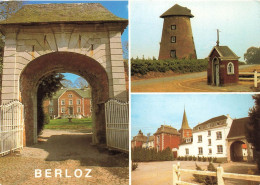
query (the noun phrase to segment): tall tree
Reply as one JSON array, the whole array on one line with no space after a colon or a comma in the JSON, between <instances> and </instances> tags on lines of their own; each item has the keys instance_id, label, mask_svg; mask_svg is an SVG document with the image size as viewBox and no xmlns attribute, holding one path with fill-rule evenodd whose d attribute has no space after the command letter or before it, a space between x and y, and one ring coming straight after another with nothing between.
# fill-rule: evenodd
<instances>
[{"instance_id":1,"label":"tall tree","mask_svg":"<svg viewBox=\"0 0 260 185\"><path fill-rule=\"evenodd\" d=\"M63 87L68 88L74 88L74 85L72 81L68 79L63 79L62 78L61 83L63 86Z\"/></svg>"},{"instance_id":2,"label":"tall tree","mask_svg":"<svg viewBox=\"0 0 260 185\"><path fill-rule=\"evenodd\" d=\"M246 60L247 64L260 64L260 47L251 47L249 48L248 48L246 53L244 55L244 59Z\"/></svg>"},{"instance_id":3,"label":"tall tree","mask_svg":"<svg viewBox=\"0 0 260 185\"><path fill-rule=\"evenodd\" d=\"M44 114L43 105L43 101L47 98L52 98L53 94L64 86L62 85L61 81L64 79L64 75L63 75L59 73L57 74L52 74L42 79L40 82L37 93L37 111L38 125L37 130L38 134L42 131L44 123L45 116L49 116Z\"/></svg>"},{"instance_id":4,"label":"tall tree","mask_svg":"<svg viewBox=\"0 0 260 185\"><path fill-rule=\"evenodd\" d=\"M260 132L260 94L256 94L258 95L254 95L253 98L255 100L255 104L254 107L249 110L249 117L250 119L249 123L246 124L246 135L247 141L253 145L255 152L256 161L258 166L258 170L260 171Z\"/></svg>"},{"instance_id":5,"label":"tall tree","mask_svg":"<svg viewBox=\"0 0 260 185\"><path fill-rule=\"evenodd\" d=\"M80 77L79 77L75 80L74 85L76 88L81 88L81 89L85 87L88 87L88 83L84 78Z\"/></svg>"}]
</instances>

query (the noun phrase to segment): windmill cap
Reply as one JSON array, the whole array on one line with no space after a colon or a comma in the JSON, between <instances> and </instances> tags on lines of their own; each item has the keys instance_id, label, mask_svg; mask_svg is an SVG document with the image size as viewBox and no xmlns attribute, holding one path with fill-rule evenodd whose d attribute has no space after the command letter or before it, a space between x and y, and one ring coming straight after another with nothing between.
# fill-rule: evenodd
<instances>
[{"instance_id":1,"label":"windmill cap","mask_svg":"<svg viewBox=\"0 0 260 185\"><path fill-rule=\"evenodd\" d=\"M183 7L177 4L176 4L170 8L159 17L162 18L173 16L187 16L191 18L194 17L191 13L191 10L185 7Z\"/></svg>"}]
</instances>

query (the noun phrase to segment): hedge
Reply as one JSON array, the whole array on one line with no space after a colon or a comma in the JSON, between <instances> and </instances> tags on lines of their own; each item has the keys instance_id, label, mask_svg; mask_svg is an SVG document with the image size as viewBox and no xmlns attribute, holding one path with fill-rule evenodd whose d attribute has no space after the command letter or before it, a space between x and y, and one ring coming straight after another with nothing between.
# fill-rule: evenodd
<instances>
[{"instance_id":1,"label":"hedge","mask_svg":"<svg viewBox=\"0 0 260 185\"><path fill-rule=\"evenodd\" d=\"M165 150L156 152L156 149L148 149L140 147L136 147L132 149L132 161L135 162L141 162L158 161L170 161L174 160L173 154L170 148L166 148Z\"/></svg>"},{"instance_id":2,"label":"hedge","mask_svg":"<svg viewBox=\"0 0 260 185\"><path fill-rule=\"evenodd\" d=\"M158 72L164 72L172 70L173 72L180 73L198 72L207 70L208 62L206 59L189 59L191 60L185 59L166 60L162 60L142 59L131 59L131 75L139 74L144 75L151 71Z\"/></svg>"}]
</instances>

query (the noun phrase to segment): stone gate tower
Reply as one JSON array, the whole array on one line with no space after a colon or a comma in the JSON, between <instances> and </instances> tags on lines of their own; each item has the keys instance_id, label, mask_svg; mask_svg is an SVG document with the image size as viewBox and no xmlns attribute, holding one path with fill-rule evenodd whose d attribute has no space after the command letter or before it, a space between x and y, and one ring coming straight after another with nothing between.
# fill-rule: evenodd
<instances>
[{"instance_id":1,"label":"stone gate tower","mask_svg":"<svg viewBox=\"0 0 260 185\"><path fill-rule=\"evenodd\" d=\"M181 59L184 58L191 59L189 58L195 59L197 58L196 53L195 47L193 39L192 31L191 27L190 18L194 17L189 9L185 7L183 7L177 4L174 5L174 6L169 9L159 17L164 18L164 22L163 27L161 41L160 46L159 59L164 59L177 58Z\"/></svg>"}]
</instances>

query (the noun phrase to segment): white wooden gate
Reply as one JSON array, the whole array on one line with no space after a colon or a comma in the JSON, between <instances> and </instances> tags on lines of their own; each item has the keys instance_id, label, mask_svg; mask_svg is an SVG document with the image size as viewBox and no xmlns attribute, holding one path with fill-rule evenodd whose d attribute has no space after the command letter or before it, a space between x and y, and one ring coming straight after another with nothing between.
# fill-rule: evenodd
<instances>
[{"instance_id":1,"label":"white wooden gate","mask_svg":"<svg viewBox=\"0 0 260 185\"><path fill-rule=\"evenodd\" d=\"M23 136L24 116L24 108L23 104L18 101L13 101L13 102L6 104L0 106L0 155L5 155L13 151L18 149L23 148Z\"/></svg>"},{"instance_id":2,"label":"white wooden gate","mask_svg":"<svg viewBox=\"0 0 260 185\"><path fill-rule=\"evenodd\" d=\"M127 152L129 151L129 103L127 102L123 102L113 99L112 99L105 103L106 127L106 137L107 145L108 147L116 149Z\"/></svg>"}]
</instances>

